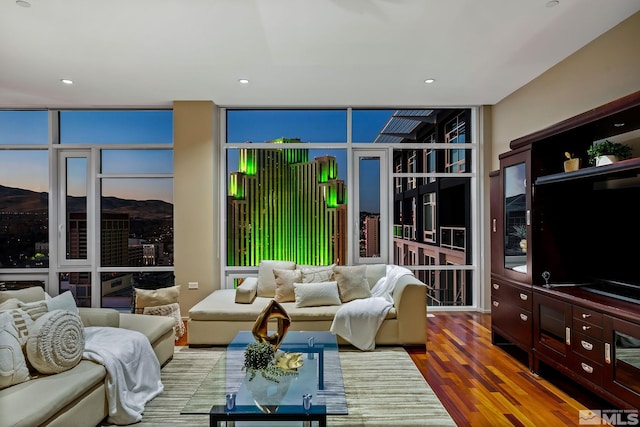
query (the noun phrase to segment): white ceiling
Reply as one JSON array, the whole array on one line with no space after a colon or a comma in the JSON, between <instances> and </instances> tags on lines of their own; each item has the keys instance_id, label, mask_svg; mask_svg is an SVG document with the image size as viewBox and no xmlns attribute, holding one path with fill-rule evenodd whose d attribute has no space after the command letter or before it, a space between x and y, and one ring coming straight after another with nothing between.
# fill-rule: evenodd
<instances>
[{"instance_id":1,"label":"white ceiling","mask_svg":"<svg viewBox=\"0 0 640 427\"><path fill-rule=\"evenodd\" d=\"M173 100L211 100L221 106L458 106L494 104L639 10L639 0L563 0L555 7L546 7L546 0L30 0L30 8L21 7L13 0L0 0L0 108L43 107L169 107ZM60 83L61 78L74 79L71 86ZM250 79L249 85L238 84L240 78ZM426 78L437 79L432 85L424 84Z\"/></svg>"}]
</instances>

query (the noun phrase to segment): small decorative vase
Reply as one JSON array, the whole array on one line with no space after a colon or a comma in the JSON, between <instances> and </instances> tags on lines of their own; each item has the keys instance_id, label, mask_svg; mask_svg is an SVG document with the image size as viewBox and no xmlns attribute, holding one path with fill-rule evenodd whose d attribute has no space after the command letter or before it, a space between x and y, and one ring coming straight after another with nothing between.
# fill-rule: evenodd
<instances>
[{"instance_id":1,"label":"small decorative vase","mask_svg":"<svg viewBox=\"0 0 640 427\"><path fill-rule=\"evenodd\" d=\"M596 166L602 166L615 163L619 160L618 159L617 157L613 155L603 155L596 158Z\"/></svg>"},{"instance_id":2,"label":"small decorative vase","mask_svg":"<svg viewBox=\"0 0 640 427\"><path fill-rule=\"evenodd\" d=\"M579 158L571 158L571 159L564 161L564 171L567 172L575 171L579 169L580 169L581 163L581 159Z\"/></svg>"}]
</instances>

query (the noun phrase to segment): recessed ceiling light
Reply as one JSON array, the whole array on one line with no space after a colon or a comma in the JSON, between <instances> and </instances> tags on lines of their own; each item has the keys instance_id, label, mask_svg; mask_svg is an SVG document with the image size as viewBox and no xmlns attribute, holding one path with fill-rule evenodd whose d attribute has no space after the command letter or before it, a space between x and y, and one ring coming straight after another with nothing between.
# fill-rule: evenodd
<instances>
[{"instance_id":1,"label":"recessed ceiling light","mask_svg":"<svg viewBox=\"0 0 640 427\"><path fill-rule=\"evenodd\" d=\"M548 2L547 0L546 7L548 7L549 8L557 6L559 4L559 0L549 0Z\"/></svg>"},{"instance_id":2,"label":"recessed ceiling light","mask_svg":"<svg viewBox=\"0 0 640 427\"><path fill-rule=\"evenodd\" d=\"M61 79L60 81L65 84L69 85L73 84L73 81L70 79Z\"/></svg>"},{"instance_id":3,"label":"recessed ceiling light","mask_svg":"<svg viewBox=\"0 0 640 427\"><path fill-rule=\"evenodd\" d=\"M435 79L430 78L428 79L427 79L424 81L426 84L430 84L435 82Z\"/></svg>"},{"instance_id":4,"label":"recessed ceiling light","mask_svg":"<svg viewBox=\"0 0 640 427\"><path fill-rule=\"evenodd\" d=\"M16 0L16 4L22 7L29 8L31 5L28 1L24 0Z\"/></svg>"},{"instance_id":5,"label":"recessed ceiling light","mask_svg":"<svg viewBox=\"0 0 640 427\"><path fill-rule=\"evenodd\" d=\"M242 84L248 84L249 82L249 80L247 79L239 79L238 82Z\"/></svg>"}]
</instances>

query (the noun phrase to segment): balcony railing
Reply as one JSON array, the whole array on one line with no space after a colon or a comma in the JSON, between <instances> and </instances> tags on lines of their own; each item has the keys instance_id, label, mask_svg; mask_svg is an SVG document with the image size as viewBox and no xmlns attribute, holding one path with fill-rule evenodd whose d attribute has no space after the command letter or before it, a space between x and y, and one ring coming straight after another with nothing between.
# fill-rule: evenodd
<instances>
[{"instance_id":1,"label":"balcony railing","mask_svg":"<svg viewBox=\"0 0 640 427\"><path fill-rule=\"evenodd\" d=\"M443 247L448 248L456 250L465 251L466 247L466 229L463 227L440 227L440 237L441 235L440 246Z\"/></svg>"}]
</instances>

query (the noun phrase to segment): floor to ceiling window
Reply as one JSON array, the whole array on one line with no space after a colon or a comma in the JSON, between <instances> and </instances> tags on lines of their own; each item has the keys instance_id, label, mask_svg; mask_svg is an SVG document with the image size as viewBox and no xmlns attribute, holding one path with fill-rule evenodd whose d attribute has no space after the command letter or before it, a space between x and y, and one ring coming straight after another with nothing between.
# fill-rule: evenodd
<instances>
[{"instance_id":1,"label":"floor to ceiling window","mask_svg":"<svg viewBox=\"0 0 640 427\"><path fill-rule=\"evenodd\" d=\"M129 310L133 287L156 288L173 285L173 118L170 110L51 110L47 111L0 111L0 259L0 286L7 288L39 284L52 294L71 290L79 306L100 306Z\"/></svg>"},{"instance_id":2,"label":"floor to ceiling window","mask_svg":"<svg viewBox=\"0 0 640 427\"><path fill-rule=\"evenodd\" d=\"M301 264L328 264L393 263L406 266L428 285L428 304L434 306L470 306L474 304L474 279L477 265L474 236L477 208L473 202L476 191L474 126L473 109L229 109L225 110L223 157L226 161L226 211L224 227L226 259L225 274L227 288L236 285L239 279L256 274L258 262L263 259L291 260Z\"/></svg>"}]
</instances>

